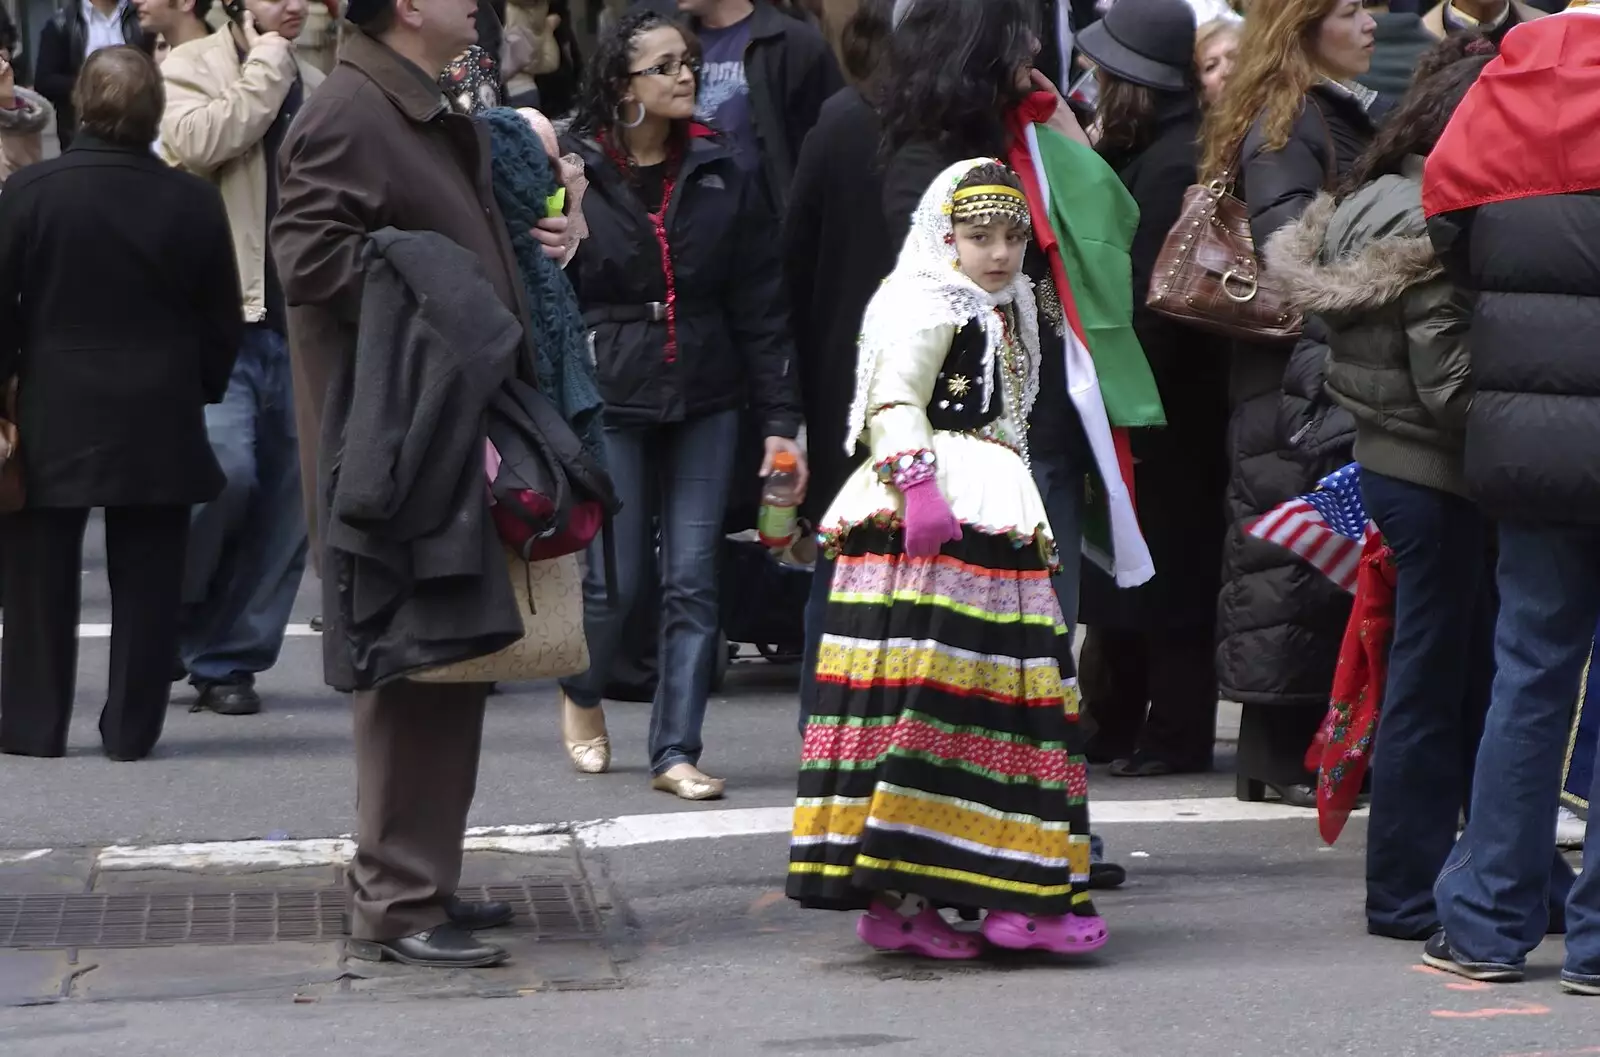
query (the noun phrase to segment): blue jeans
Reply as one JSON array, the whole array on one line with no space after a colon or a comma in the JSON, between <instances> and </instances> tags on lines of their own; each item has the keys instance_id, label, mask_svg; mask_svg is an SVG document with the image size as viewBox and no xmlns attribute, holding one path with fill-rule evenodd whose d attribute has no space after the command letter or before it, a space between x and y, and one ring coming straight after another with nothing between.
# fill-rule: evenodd
<instances>
[{"instance_id":1,"label":"blue jeans","mask_svg":"<svg viewBox=\"0 0 1600 1057\"><path fill-rule=\"evenodd\" d=\"M651 481L658 482L662 589L657 688L653 704L649 746L652 774L660 775L678 763L697 764L703 748L701 735L713 671L719 624L717 571L733 462L731 452L738 438L739 413L729 410L671 425L606 428L607 465L624 508L612 523L616 555L616 596L607 597L602 540L590 547L584 584L585 624L592 667L581 676L562 682L568 698L580 708L598 707L622 638L625 620L641 590L653 543L652 522L658 512L651 504Z\"/></svg>"},{"instance_id":2,"label":"blue jeans","mask_svg":"<svg viewBox=\"0 0 1600 1057\"><path fill-rule=\"evenodd\" d=\"M247 680L275 665L308 555L307 524L303 513L299 455L288 349L284 336L264 326L249 326L222 403L205 408L209 441L227 480L219 497L194 509L190 529L180 636L180 657L196 685Z\"/></svg>"},{"instance_id":3,"label":"blue jeans","mask_svg":"<svg viewBox=\"0 0 1600 1057\"><path fill-rule=\"evenodd\" d=\"M1498 581L1501 605L1495 639L1496 677L1477 762L1469 821L1434 887L1440 919L1456 950L1469 960L1521 965L1546 933L1550 906L1565 900L1567 909L1566 968L1569 973L1600 978L1600 841L1587 842L1583 873L1566 893L1571 876L1556 852L1554 829L1564 757L1582 672L1600 617L1600 527L1509 522L1500 522ZM1600 781L1590 797L1600 797Z\"/></svg>"},{"instance_id":4,"label":"blue jeans","mask_svg":"<svg viewBox=\"0 0 1600 1057\"><path fill-rule=\"evenodd\" d=\"M1455 842L1460 812L1469 805L1472 776L1494 674L1493 653L1495 606L1490 564L1489 523L1469 499L1396 479L1367 469L1361 476L1363 501L1395 555L1397 571L1393 639L1372 768L1372 798L1367 834L1367 920L1372 932L1399 938L1420 938L1438 928L1433 886Z\"/></svg>"}]
</instances>

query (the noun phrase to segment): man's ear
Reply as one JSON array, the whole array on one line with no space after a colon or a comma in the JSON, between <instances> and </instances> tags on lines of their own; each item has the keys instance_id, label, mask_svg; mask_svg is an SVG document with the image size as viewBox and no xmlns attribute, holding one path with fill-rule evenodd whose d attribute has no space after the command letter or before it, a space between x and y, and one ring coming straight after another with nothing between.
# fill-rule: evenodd
<instances>
[{"instance_id":1,"label":"man's ear","mask_svg":"<svg viewBox=\"0 0 1600 1057\"><path fill-rule=\"evenodd\" d=\"M414 29L418 28L422 25L423 19L420 0L396 0L396 20Z\"/></svg>"}]
</instances>

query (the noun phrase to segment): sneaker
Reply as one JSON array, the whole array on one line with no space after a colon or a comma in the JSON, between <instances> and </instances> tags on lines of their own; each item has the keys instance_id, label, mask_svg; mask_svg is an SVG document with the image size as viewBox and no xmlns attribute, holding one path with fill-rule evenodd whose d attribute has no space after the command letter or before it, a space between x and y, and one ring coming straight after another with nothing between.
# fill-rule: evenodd
<instances>
[{"instance_id":1,"label":"sneaker","mask_svg":"<svg viewBox=\"0 0 1600 1057\"><path fill-rule=\"evenodd\" d=\"M1564 991L1571 994L1595 997L1600 997L1600 975L1580 975L1563 970L1561 974L1561 985Z\"/></svg>"},{"instance_id":2,"label":"sneaker","mask_svg":"<svg viewBox=\"0 0 1600 1057\"><path fill-rule=\"evenodd\" d=\"M1426 943L1423 956L1424 963L1434 968L1480 982L1520 982L1524 976L1522 968L1505 963L1471 961L1463 957L1456 951L1445 932L1441 930L1433 935Z\"/></svg>"},{"instance_id":3,"label":"sneaker","mask_svg":"<svg viewBox=\"0 0 1600 1057\"><path fill-rule=\"evenodd\" d=\"M1586 821L1564 806L1559 809L1556 824L1556 842L1558 847L1564 849L1581 849L1584 845L1586 830Z\"/></svg>"}]
</instances>

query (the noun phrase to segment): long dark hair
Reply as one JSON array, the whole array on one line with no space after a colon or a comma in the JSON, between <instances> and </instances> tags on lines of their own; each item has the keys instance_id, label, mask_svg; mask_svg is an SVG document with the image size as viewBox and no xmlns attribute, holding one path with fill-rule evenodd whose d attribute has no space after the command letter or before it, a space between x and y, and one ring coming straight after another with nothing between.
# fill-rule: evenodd
<instances>
[{"instance_id":1,"label":"long dark hair","mask_svg":"<svg viewBox=\"0 0 1600 1057\"><path fill-rule=\"evenodd\" d=\"M1096 146L1098 152L1115 166L1141 151L1152 140L1162 93L1116 76L1102 67L1099 72L1099 96L1096 112L1101 131Z\"/></svg>"},{"instance_id":2,"label":"long dark hair","mask_svg":"<svg viewBox=\"0 0 1600 1057\"><path fill-rule=\"evenodd\" d=\"M612 139L631 69L633 48L641 35L659 28L673 28L683 34L692 57L698 53L697 42L683 26L651 10L637 9L627 13L597 41L596 50L587 67L571 128L573 133L608 141Z\"/></svg>"},{"instance_id":3,"label":"long dark hair","mask_svg":"<svg viewBox=\"0 0 1600 1057\"><path fill-rule=\"evenodd\" d=\"M884 121L884 151L891 154L911 142L931 142L953 154L969 156L1001 154L1005 140L1004 114L1025 95L1015 85L1017 71L1030 64L1038 42L1034 7L1021 0L917 0L890 37L882 112Z\"/></svg>"},{"instance_id":4,"label":"long dark hair","mask_svg":"<svg viewBox=\"0 0 1600 1057\"><path fill-rule=\"evenodd\" d=\"M881 105L886 74L887 54L891 35L894 0L863 0L842 28L839 39L840 54L845 73L867 100L875 107Z\"/></svg>"},{"instance_id":5,"label":"long dark hair","mask_svg":"<svg viewBox=\"0 0 1600 1057\"><path fill-rule=\"evenodd\" d=\"M1482 37L1448 38L1432 49L1419 66L1419 76L1342 182L1337 195L1341 199L1381 176L1400 172L1405 157L1430 153L1465 95L1495 55L1494 46Z\"/></svg>"}]
</instances>

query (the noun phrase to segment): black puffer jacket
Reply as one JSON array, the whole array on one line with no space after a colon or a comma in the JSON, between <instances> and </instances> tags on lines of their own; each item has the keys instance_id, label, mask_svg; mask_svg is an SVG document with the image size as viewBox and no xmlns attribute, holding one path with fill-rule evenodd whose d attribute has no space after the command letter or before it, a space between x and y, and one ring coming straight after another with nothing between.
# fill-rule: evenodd
<instances>
[{"instance_id":1,"label":"black puffer jacket","mask_svg":"<svg viewBox=\"0 0 1600 1057\"><path fill-rule=\"evenodd\" d=\"M1224 549L1224 583L1219 602L1218 673L1222 695L1245 704L1326 706L1337 651L1349 613L1350 598L1307 563L1277 545L1247 537L1245 524L1278 504L1310 489L1317 479L1349 459L1349 437L1310 455L1293 451L1279 422L1287 399L1304 414L1311 397L1320 398L1326 347L1320 325L1313 319L1294 359L1304 370L1291 371L1291 346L1235 343L1230 378L1232 413L1228 430L1229 478L1226 505L1230 525ZM1307 102L1282 149L1268 151L1260 122L1248 134L1243 147L1242 187L1257 247L1265 247L1273 232L1301 215L1322 189L1348 171L1375 133L1374 121L1360 99L1334 85L1317 85L1307 95Z\"/></svg>"},{"instance_id":2,"label":"black puffer jacket","mask_svg":"<svg viewBox=\"0 0 1600 1057\"><path fill-rule=\"evenodd\" d=\"M1430 218L1429 233L1449 276L1478 294L1472 321L1472 367L1476 393L1467 419L1466 470L1468 492L1493 518L1600 525L1600 355L1594 340L1600 329L1600 265L1595 252L1596 233L1600 231L1600 192L1524 197Z\"/></svg>"},{"instance_id":3,"label":"black puffer jacket","mask_svg":"<svg viewBox=\"0 0 1600 1057\"><path fill-rule=\"evenodd\" d=\"M728 148L715 136L695 135L684 152L663 224L672 264L671 292L655 226L633 183L593 140L578 140L565 146L582 156L590 183L582 208L590 231L567 270L583 310L610 426L637 426L678 422L716 412L750 406L766 436L796 437L802 422L783 285L779 231L753 178L740 169ZM678 348L670 351L664 306L672 297Z\"/></svg>"}]
</instances>

